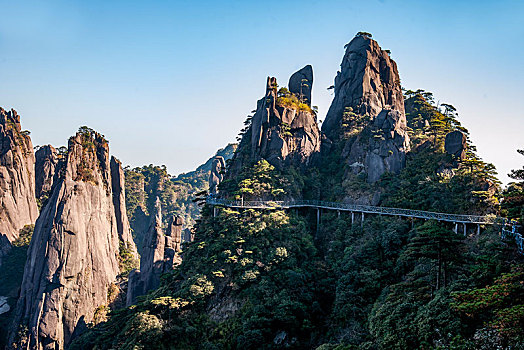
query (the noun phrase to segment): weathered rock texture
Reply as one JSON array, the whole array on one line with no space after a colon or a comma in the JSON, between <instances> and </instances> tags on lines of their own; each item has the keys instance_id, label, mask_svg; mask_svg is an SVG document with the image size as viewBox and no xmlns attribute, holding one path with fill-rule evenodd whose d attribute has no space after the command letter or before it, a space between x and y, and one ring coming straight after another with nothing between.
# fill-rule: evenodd
<instances>
[{"instance_id":1,"label":"weathered rock texture","mask_svg":"<svg viewBox=\"0 0 524 350\"><path fill-rule=\"evenodd\" d=\"M140 263L140 270L134 270L130 272L128 285L127 300L127 306L134 304L138 296L143 295L159 286L161 274L165 273L173 269L173 266L179 264L181 261L179 254L181 250L181 242L182 227L184 223L182 218L177 216L169 220L165 235L162 228L162 214L160 200L157 198L155 209L156 215L152 218L149 229L144 238Z\"/></svg>"},{"instance_id":2,"label":"weathered rock texture","mask_svg":"<svg viewBox=\"0 0 524 350\"><path fill-rule=\"evenodd\" d=\"M224 178L225 164L224 158L220 156L215 156L212 163L209 180L209 194L218 194L218 186L223 179Z\"/></svg>"},{"instance_id":3,"label":"weathered rock texture","mask_svg":"<svg viewBox=\"0 0 524 350\"><path fill-rule=\"evenodd\" d=\"M240 170L244 164L264 159L279 169L287 165L305 166L309 164L314 155L320 151L320 134L315 114L307 104L289 103L290 99L280 95L277 91L277 85L276 78L268 77L265 96L258 101L256 111L252 118L251 125L245 133L234 157L230 169L233 173ZM299 77L310 73L307 67L296 73ZM306 92L310 98L311 87ZM312 72L310 77L312 83ZM294 86L293 91L298 87Z\"/></svg>"},{"instance_id":4,"label":"weathered rock texture","mask_svg":"<svg viewBox=\"0 0 524 350\"><path fill-rule=\"evenodd\" d=\"M92 322L97 311L100 307L111 303L108 291L113 286L120 272L119 261L119 247L121 243L127 246L133 246L129 233L122 232L129 227L121 220L126 217L123 207L116 208L114 204L120 202L123 189L122 177L118 178L120 164L114 160L110 162L108 143L99 133L84 130L69 139L68 152L64 166L50 196L37 221L29 250L19 299L14 322L15 328L11 330L9 343L25 349L65 349L75 336L81 333L86 323Z\"/></svg>"},{"instance_id":5,"label":"weathered rock texture","mask_svg":"<svg viewBox=\"0 0 524 350\"><path fill-rule=\"evenodd\" d=\"M445 140L445 148L446 152L453 155L461 160L465 159L466 154L467 142L467 136L462 132L457 130L447 134Z\"/></svg>"},{"instance_id":6,"label":"weathered rock texture","mask_svg":"<svg viewBox=\"0 0 524 350\"><path fill-rule=\"evenodd\" d=\"M50 194L53 184L57 181L58 173L55 171L58 165L59 160L57 151L52 145L45 145L38 149L35 154L36 161L35 166L35 193L37 198L41 198L46 195Z\"/></svg>"},{"instance_id":7,"label":"weathered rock texture","mask_svg":"<svg viewBox=\"0 0 524 350\"><path fill-rule=\"evenodd\" d=\"M365 172L368 182L376 182L384 172L398 173L405 165L405 155L409 150L409 137L407 133L403 97L396 63L390 58L388 53L380 48L377 42L364 35L355 37L346 47L346 51L341 66L341 71L336 75L334 87L335 96L322 126L322 130L329 140L325 144L340 142L344 142L342 155L355 174Z\"/></svg>"},{"instance_id":8,"label":"weathered rock texture","mask_svg":"<svg viewBox=\"0 0 524 350\"><path fill-rule=\"evenodd\" d=\"M20 230L26 225L34 224L38 216L38 209L35 194L35 180L34 173L35 159L31 140L27 132L21 130L20 117L14 110L7 111L0 107L0 266L2 258L10 249L12 242L18 238Z\"/></svg>"},{"instance_id":9,"label":"weathered rock texture","mask_svg":"<svg viewBox=\"0 0 524 350\"><path fill-rule=\"evenodd\" d=\"M289 91L297 96L302 98L310 107L311 105L311 97L313 81L313 70L311 65L308 65L296 72L291 76L289 80L288 87Z\"/></svg>"}]
</instances>

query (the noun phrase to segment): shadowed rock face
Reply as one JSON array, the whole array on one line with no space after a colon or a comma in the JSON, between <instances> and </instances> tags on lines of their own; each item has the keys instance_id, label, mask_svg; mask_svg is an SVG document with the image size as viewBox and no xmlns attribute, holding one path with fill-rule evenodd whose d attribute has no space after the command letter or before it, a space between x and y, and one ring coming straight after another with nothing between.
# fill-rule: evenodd
<instances>
[{"instance_id":1,"label":"shadowed rock face","mask_svg":"<svg viewBox=\"0 0 524 350\"><path fill-rule=\"evenodd\" d=\"M93 132L80 132L69 140L67 157L49 199L37 221L29 250L19 299L13 324L20 326L11 330L9 344L15 343L28 349L66 349L73 338L82 331L86 323L92 322L97 308L112 302L108 298L108 288L115 283L119 272L119 243L134 248L134 243L129 240L122 243L121 239L130 239L130 234L122 231L130 229L122 219L126 217L123 207L116 209L114 204L120 201L123 189L121 179L113 179L114 174L121 173L120 164L114 160L110 162L108 143L100 134ZM18 336L20 329L22 337Z\"/></svg>"},{"instance_id":2,"label":"shadowed rock face","mask_svg":"<svg viewBox=\"0 0 524 350\"><path fill-rule=\"evenodd\" d=\"M155 207L156 211L156 215L152 218L149 229L144 238L140 263L140 270L132 270L129 276L127 298L126 303L128 307L136 302L136 297L146 294L149 291L159 287L161 274L165 273L173 269L173 266L180 264L181 260L179 254L181 250L183 218L176 216L170 219L165 235L162 229L162 217L160 200L157 198Z\"/></svg>"},{"instance_id":3,"label":"shadowed rock face","mask_svg":"<svg viewBox=\"0 0 524 350\"><path fill-rule=\"evenodd\" d=\"M18 238L20 230L26 225L34 224L38 216L38 209L35 194L35 177L34 172L35 160L32 143L28 134L21 130L20 117L14 110L7 111L0 107L0 233L0 266L2 258L10 249L12 242Z\"/></svg>"},{"instance_id":4,"label":"shadowed rock face","mask_svg":"<svg viewBox=\"0 0 524 350\"><path fill-rule=\"evenodd\" d=\"M336 75L334 88L335 96L322 127L323 132L331 142L344 142L343 156L354 173L366 172L368 182L376 182L384 172L398 173L405 165L405 155L409 150L409 137L407 133L403 97L396 63L390 58L388 53L380 48L377 42L365 36L357 36L346 46L346 50L341 66L341 71Z\"/></svg>"},{"instance_id":5,"label":"shadowed rock face","mask_svg":"<svg viewBox=\"0 0 524 350\"><path fill-rule=\"evenodd\" d=\"M56 182L58 174L55 170L58 164L58 154L55 148L50 145L45 145L38 149L35 154L36 161L35 166L35 190L37 199L42 197L42 196L50 193L54 182Z\"/></svg>"},{"instance_id":6,"label":"shadowed rock face","mask_svg":"<svg viewBox=\"0 0 524 350\"><path fill-rule=\"evenodd\" d=\"M225 171L225 162L223 157L219 156L215 156L213 160L209 180L209 194L218 194L218 186L222 181L224 177L223 171Z\"/></svg>"},{"instance_id":7,"label":"shadowed rock face","mask_svg":"<svg viewBox=\"0 0 524 350\"><path fill-rule=\"evenodd\" d=\"M295 165L301 167L308 165L311 161L314 155L320 151L320 133L315 114L308 108L298 109L298 105L288 106L279 102L276 78L268 77L265 97L258 101L256 110L249 128L243 136L240 144L235 154L230 170L234 173L240 171L244 164L264 159L280 170L287 165ZM308 71L307 67L298 72ZM311 88L308 89L309 96Z\"/></svg>"},{"instance_id":8,"label":"shadowed rock face","mask_svg":"<svg viewBox=\"0 0 524 350\"><path fill-rule=\"evenodd\" d=\"M446 152L453 155L458 158L462 160L465 158L466 154L467 142L467 138L465 134L457 130L447 134L445 140L445 148Z\"/></svg>"}]
</instances>

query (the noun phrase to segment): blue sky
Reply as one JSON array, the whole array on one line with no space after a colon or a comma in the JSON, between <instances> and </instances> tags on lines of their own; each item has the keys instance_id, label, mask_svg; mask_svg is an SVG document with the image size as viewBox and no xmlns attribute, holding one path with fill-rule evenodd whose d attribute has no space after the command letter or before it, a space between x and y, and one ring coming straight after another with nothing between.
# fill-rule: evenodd
<instances>
[{"instance_id":1,"label":"blue sky","mask_svg":"<svg viewBox=\"0 0 524 350\"><path fill-rule=\"evenodd\" d=\"M503 181L510 169L520 167L524 161L514 150L524 147L524 109L521 105L524 95L524 1L374 1L246 1L0 1L0 106L17 109L22 117L23 128L30 130L34 145L64 145L80 125L87 125L103 133L110 141L111 152L127 165L166 164L171 175L192 170L221 147L234 140L246 117L264 92L266 76L276 76L282 86L292 73L307 64L312 64L314 69L313 104L319 106L320 120L324 118L333 96L325 89L332 84L344 52L343 47L359 31L371 32L382 47L390 50L398 65L403 86L409 89L421 88L433 92L437 100L453 104L458 110L462 122L469 130L482 158L495 164Z\"/></svg>"}]
</instances>

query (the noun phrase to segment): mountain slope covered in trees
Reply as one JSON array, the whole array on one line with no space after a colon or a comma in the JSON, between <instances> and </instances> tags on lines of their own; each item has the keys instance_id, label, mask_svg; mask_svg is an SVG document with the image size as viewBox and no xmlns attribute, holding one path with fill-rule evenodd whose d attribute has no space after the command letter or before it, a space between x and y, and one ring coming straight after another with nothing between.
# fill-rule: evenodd
<instances>
[{"instance_id":1,"label":"mountain slope covered in trees","mask_svg":"<svg viewBox=\"0 0 524 350\"><path fill-rule=\"evenodd\" d=\"M264 210L215 208L205 205L194 228L195 240L183 247L183 262L171 273L165 274L159 288L138 300L137 305L111 313L109 320L91 328L74 343L72 349L318 349L464 349L523 348L524 342L521 330L524 324L523 258L512 241L500 241L500 225L484 226L478 236L476 227L469 227L465 236L454 232L452 224L369 215L362 225L352 221L351 214L323 211L317 224L317 212L309 209L289 210L268 209ZM513 172L517 182L502 193L493 165L481 161L452 105L436 105L430 93L421 90L407 91L402 96L395 64L367 33L361 33L348 45L341 72L335 81L336 105L322 142L321 157L311 160L305 168L292 163L282 168L279 157L264 157L264 152L252 152L252 135L265 135L269 138L287 140L282 127L278 96L270 85L258 108L260 120L248 119L237 152L242 158L241 166L226 174L226 179L220 186L220 196L225 198L274 200L296 198L342 201L455 213L499 214L500 210L515 218L522 217L522 171ZM260 106L271 108L267 113Z\"/></svg>"}]
</instances>

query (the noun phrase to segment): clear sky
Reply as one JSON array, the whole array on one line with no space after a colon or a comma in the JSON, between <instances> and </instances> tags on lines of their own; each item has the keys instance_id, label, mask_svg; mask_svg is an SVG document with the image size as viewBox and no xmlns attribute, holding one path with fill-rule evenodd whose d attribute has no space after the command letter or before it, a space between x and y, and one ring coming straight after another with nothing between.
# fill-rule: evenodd
<instances>
[{"instance_id":1,"label":"clear sky","mask_svg":"<svg viewBox=\"0 0 524 350\"><path fill-rule=\"evenodd\" d=\"M109 140L111 152L128 165L165 164L171 174L190 171L235 138L245 118L263 95L267 75L276 76L281 86L285 84L292 73L307 64L312 64L314 71L313 104L319 106L320 120L324 118L333 97L326 88L332 84L344 52L343 46L359 31L369 31L384 49L390 49L398 65L403 86L408 89L424 89L433 92L437 100L455 105L462 122L469 130L482 158L495 164L504 183L510 169L520 167L524 160L515 150L524 147L524 1L459 1L390 0L350 1L323 0L207 1L24 1L0 0L0 107L14 108L21 114L23 127L30 130L34 145L52 144L60 147L83 124L102 132Z\"/></svg>"}]
</instances>

